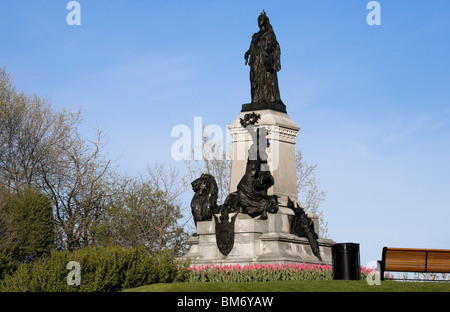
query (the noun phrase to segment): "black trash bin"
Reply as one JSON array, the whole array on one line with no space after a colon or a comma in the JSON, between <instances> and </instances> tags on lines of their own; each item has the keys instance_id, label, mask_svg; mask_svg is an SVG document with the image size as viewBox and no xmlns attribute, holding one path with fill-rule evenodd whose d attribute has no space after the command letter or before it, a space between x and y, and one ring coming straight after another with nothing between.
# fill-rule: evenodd
<instances>
[{"instance_id":1,"label":"black trash bin","mask_svg":"<svg viewBox=\"0 0 450 312\"><path fill-rule=\"evenodd\" d=\"M332 246L332 256L333 276L333 280L360 280L360 262L359 243L339 243Z\"/></svg>"}]
</instances>

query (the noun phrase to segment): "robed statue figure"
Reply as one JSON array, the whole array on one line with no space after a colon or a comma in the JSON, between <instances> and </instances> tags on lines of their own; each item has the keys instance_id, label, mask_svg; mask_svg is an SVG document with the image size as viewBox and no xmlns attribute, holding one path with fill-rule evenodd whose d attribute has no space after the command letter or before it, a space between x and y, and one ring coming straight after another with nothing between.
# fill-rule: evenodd
<instances>
[{"instance_id":1,"label":"robed statue figure","mask_svg":"<svg viewBox=\"0 0 450 312\"><path fill-rule=\"evenodd\" d=\"M282 103L278 85L277 72L281 70L280 57L281 51L274 32L268 18L264 10L258 18L258 25L261 30L253 35L249 50L245 54L245 65L249 64L250 68L251 96L253 103Z\"/></svg>"}]
</instances>

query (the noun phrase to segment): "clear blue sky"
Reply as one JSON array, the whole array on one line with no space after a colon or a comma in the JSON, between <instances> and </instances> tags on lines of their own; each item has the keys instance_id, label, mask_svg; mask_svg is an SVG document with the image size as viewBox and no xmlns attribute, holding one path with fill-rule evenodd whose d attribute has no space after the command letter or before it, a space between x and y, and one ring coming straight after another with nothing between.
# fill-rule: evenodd
<instances>
[{"instance_id":1,"label":"clear blue sky","mask_svg":"<svg viewBox=\"0 0 450 312\"><path fill-rule=\"evenodd\" d=\"M248 48L252 34L258 30L256 20L263 8L267 12L281 47L282 70L278 73L281 95L291 118L302 127L296 143L307 161L317 164L322 188L328 191L328 201L321 207L329 226L329 235L337 242L357 242L361 244L361 263L380 259L382 246L450 248L450 0L419 1L381 0L381 26L369 26L366 22L368 0L250 1L215 1L81 0L81 26L69 26L66 22L68 0L27 1L23 0L0 0L0 64L10 72L18 89L51 98L54 107L84 110L83 132L90 137L97 126L109 136L107 150L123 171L135 176L155 160L182 167L171 159L171 130L175 125L184 124L193 127L194 117L200 116L205 124L216 124L225 127L237 117L242 104L250 101L248 70L244 65L243 55Z\"/></svg>"}]
</instances>

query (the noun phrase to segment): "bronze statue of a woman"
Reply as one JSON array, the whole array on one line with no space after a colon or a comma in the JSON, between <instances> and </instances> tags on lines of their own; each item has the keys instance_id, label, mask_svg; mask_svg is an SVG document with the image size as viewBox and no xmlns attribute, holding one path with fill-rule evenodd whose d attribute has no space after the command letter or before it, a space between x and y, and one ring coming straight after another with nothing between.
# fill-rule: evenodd
<instances>
[{"instance_id":1,"label":"bronze statue of a woman","mask_svg":"<svg viewBox=\"0 0 450 312\"><path fill-rule=\"evenodd\" d=\"M252 103L282 103L278 85L277 72L281 70L280 57L281 51L274 32L268 18L264 10L258 18L258 24L260 31L252 36L251 44L249 49L245 54L245 65L250 65L250 71L251 93Z\"/></svg>"}]
</instances>

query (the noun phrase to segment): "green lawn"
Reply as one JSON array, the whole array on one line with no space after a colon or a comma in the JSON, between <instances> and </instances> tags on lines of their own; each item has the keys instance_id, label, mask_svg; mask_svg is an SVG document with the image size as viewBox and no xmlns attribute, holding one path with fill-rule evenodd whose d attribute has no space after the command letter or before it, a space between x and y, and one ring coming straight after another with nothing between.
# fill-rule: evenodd
<instances>
[{"instance_id":1,"label":"green lawn","mask_svg":"<svg viewBox=\"0 0 450 312\"><path fill-rule=\"evenodd\" d=\"M412 282L390 281L382 281L380 286L374 285L370 287L365 280L359 281L336 281L276 281L272 282L220 283L180 283L154 284L131 289L124 291L133 292L450 292L450 283L444 282Z\"/></svg>"}]
</instances>

